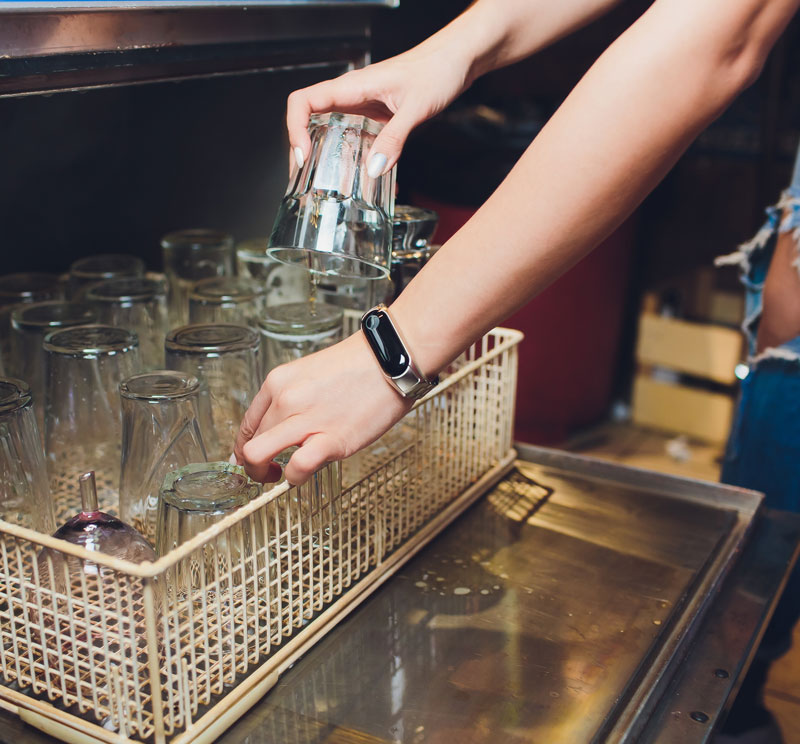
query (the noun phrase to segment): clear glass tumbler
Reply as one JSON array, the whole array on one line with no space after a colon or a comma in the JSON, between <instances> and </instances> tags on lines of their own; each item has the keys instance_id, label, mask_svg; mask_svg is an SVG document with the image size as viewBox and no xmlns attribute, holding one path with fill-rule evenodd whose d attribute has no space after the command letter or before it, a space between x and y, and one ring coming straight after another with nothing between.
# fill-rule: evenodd
<instances>
[{"instance_id":1,"label":"clear glass tumbler","mask_svg":"<svg viewBox=\"0 0 800 744\"><path fill-rule=\"evenodd\" d=\"M206 405L213 423L210 431L202 430L210 460L226 460L230 457L243 416L260 386L259 365L259 335L250 328L231 324L198 324L175 329L168 334L165 342L167 367L194 375L206 386L201 396L201 416Z\"/></svg>"},{"instance_id":2,"label":"clear glass tumbler","mask_svg":"<svg viewBox=\"0 0 800 744\"><path fill-rule=\"evenodd\" d=\"M235 266L233 237L225 232L209 229L187 229L171 232L164 236L161 241L163 265L168 284L170 328L174 328L187 324L189 316L189 295L196 282L213 277L233 275Z\"/></svg>"},{"instance_id":3,"label":"clear glass tumbler","mask_svg":"<svg viewBox=\"0 0 800 744\"><path fill-rule=\"evenodd\" d=\"M85 257L76 261L70 266L68 286L68 294L70 299L81 300L87 288L96 283L113 279L144 276L146 267L142 259L132 255L124 254L98 254Z\"/></svg>"},{"instance_id":4,"label":"clear glass tumbler","mask_svg":"<svg viewBox=\"0 0 800 744\"><path fill-rule=\"evenodd\" d=\"M0 519L50 534L55 528L55 514L49 491L46 464L36 420L32 408L32 400L29 388L25 382L11 378L0 378Z\"/></svg>"},{"instance_id":5,"label":"clear glass tumbler","mask_svg":"<svg viewBox=\"0 0 800 744\"><path fill-rule=\"evenodd\" d=\"M192 324L204 323L208 324L225 323L245 325L253 328L257 328L257 319L262 315L266 305L267 289L263 282L253 279L237 277L220 277L200 281L195 286L189 298L189 317Z\"/></svg>"},{"instance_id":6,"label":"clear glass tumbler","mask_svg":"<svg viewBox=\"0 0 800 744\"><path fill-rule=\"evenodd\" d=\"M167 292L165 284L161 281L142 277L132 277L101 282L90 287L86 292L86 301L96 307L101 323L126 329L135 333L138 338L142 368L146 370L164 368L164 352L163 345L168 323L167 308Z\"/></svg>"},{"instance_id":7,"label":"clear glass tumbler","mask_svg":"<svg viewBox=\"0 0 800 744\"><path fill-rule=\"evenodd\" d=\"M162 556L216 523L260 494L261 487L249 479L240 467L221 462L190 464L167 475L160 493L157 524L156 553ZM167 591L176 599L182 599L200 591L211 602L229 588L229 579L241 586L242 571L251 569L253 552L256 547L252 532L244 523L239 523L191 554L189 559L179 562L174 571L168 574Z\"/></svg>"},{"instance_id":8,"label":"clear glass tumbler","mask_svg":"<svg viewBox=\"0 0 800 744\"><path fill-rule=\"evenodd\" d=\"M309 127L311 151L303 167L293 171L287 191L280 205L269 241L268 254L281 262L304 264L312 273L372 279L388 276L390 268L395 169L374 179L367 176L367 155L383 125L365 117L338 113L311 116Z\"/></svg>"},{"instance_id":9,"label":"clear glass tumbler","mask_svg":"<svg viewBox=\"0 0 800 744\"><path fill-rule=\"evenodd\" d=\"M44 348L46 354L45 385L45 443L51 494L54 500L58 521L62 522L81 509L81 498L77 487L79 476L90 469L95 470L101 510L114 513L118 506L121 441L121 424L119 383L139 371L138 341L135 334L121 328L99 325L87 325L57 331L45 337Z\"/></svg>"},{"instance_id":10,"label":"clear glass tumbler","mask_svg":"<svg viewBox=\"0 0 800 744\"><path fill-rule=\"evenodd\" d=\"M317 302L313 304L307 303L293 303L268 307L259 324L262 337L262 377L275 367L315 352L332 345L341 340L343 331L343 310L339 307Z\"/></svg>"},{"instance_id":11,"label":"clear glass tumbler","mask_svg":"<svg viewBox=\"0 0 800 744\"><path fill-rule=\"evenodd\" d=\"M189 464L203 462L208 459L201 431L199 401L200 384L197 378L182 372L165 370L138 374L123 381L120 386L122 405L122 447L120 481L120 514L123 520L133 526L154 544L159 492L167 473Z\"/></svg>"},{"instance_id":12,"label":"clear glass tumbler","mask_svg":"<svg viewBox=\"0 0 800 744\"><path fill-rule=\"evenodd\" d=\"M87 304L58 301L49 301L16 307L12 314L11 359L10 366L13 374L27 382L33 395L40 433L44 435L45 365L45 353L43 347L43 342L46 335L58 329L94 323L98 320L96 310Z\"/></svg>"},{"instance_id":13,"label":"clear glass tumbler","mask_svg":"<svg viewBox=\"0 0 800 744\"><path fill-rule=\"evenodd\" d=\"M267 238L253 238L239 243L236 252L237 273L240 277L256 279L266 288L266 306L294 302L307 301L310 293L310 278L305 266L288 265L268 256L266 252Z\"/></svg>"},{"instance_id":14,"label":"clear glass tumbler","mask_svg":"<svg viewBox=\"0 0 800 744\"><path fill-rule=\"evenodd\" d=\"M11 340L11 313L19 305L51 300L57 300L63 297L63 284L57 274L29 272L0 276L0 372L8 374L10 370Z\"/></svg>"}]
</instances>

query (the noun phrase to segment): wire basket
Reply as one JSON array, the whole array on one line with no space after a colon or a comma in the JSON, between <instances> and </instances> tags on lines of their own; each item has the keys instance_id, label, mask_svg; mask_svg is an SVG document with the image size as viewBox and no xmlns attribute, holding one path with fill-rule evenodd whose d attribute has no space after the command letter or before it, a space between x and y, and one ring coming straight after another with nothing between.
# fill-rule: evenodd
<instances>
[{"instance_id":1,"label":"wire basket","mask_svg":"<svg viewBox=\"0 0 800 744\"><path fill-rule=\"evenodd\" d=\"M381 440L353 460L328 465L302 487L280 484L153 563L136 564L95 553L19 526L0 522L0 706L18 714L24 720L65 741L212 742L272 686L284 670L499 478L513 461L512 430L519 332L497 328L471 347L449 370L445 379ZM78 572L76 580L38 559L45 547L64 559L88 562L95 570ZM351 331L358 316L349 316L346 324Z\"/></svg>"}]
</instances>

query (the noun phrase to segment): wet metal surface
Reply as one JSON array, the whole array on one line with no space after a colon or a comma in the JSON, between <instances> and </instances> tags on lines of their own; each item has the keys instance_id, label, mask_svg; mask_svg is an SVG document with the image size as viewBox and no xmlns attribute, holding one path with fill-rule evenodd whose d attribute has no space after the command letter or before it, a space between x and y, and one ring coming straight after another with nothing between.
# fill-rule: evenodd
<instances>
[{"instance_id":1,"label":"wet metal surface","mask_svg":"<svg viewBox=\"0 0 800 744\"><path fill-rule=\"evenodd\" d=\"M566 475L553 467L522 466L467 513L289 671L270 694L220 740L229 744L280 742L460 742L582 742L615 737L615 725L651 661L685 612L694 587L727 537L741 524L741 512Z\"/></svg>"}]
</instances>

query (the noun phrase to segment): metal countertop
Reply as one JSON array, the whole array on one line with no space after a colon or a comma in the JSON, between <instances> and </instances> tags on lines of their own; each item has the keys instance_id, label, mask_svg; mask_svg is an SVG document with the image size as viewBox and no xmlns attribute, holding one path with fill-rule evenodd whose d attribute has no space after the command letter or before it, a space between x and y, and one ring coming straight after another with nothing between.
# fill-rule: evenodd
<instances>
[{"instance_id":1,"label":"metal countertop","mask_svg":"<svg viewBox=\"0 0 800 744\"><path fill-rule=\"evenodd\" d=\"M217 741L225 744L356 743L470 744L479 742L706 741L729 701L799 546L800 516L763 512L755 522L746 546L728 574L728 561L717 562L717 583L707 583L717 557L732 547L737 553L750 524L726 499L747 501L747 492L661 476L629 486L567 473L555 467L523 464L437 538L283 676L274 689ZM0 712L0 742L38 744L53 740L25 726L8 713ZM686 499L655 492L666 484L688 492ZM738 529L742 541L730 543Z\"/></svg>"}]
</instances>

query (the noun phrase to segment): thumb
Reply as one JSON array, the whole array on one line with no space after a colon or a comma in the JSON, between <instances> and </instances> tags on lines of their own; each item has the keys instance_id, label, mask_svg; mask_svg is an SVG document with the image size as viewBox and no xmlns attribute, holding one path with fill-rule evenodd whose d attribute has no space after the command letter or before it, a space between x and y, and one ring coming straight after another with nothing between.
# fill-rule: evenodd
<instances>
[{"instance_id":1,"label":"thumb","mask_svg":"<svg viewBox=\"0 0 800 744\"><path fill-rule=\"evenodd\" d=\"M400 110L396 113L383 128L376 138L370 151L367 162L367 172L370 178L376 178L387 172L396 164L410 131L423 119L412 112Z\"/></svg>"}]
</instances>

